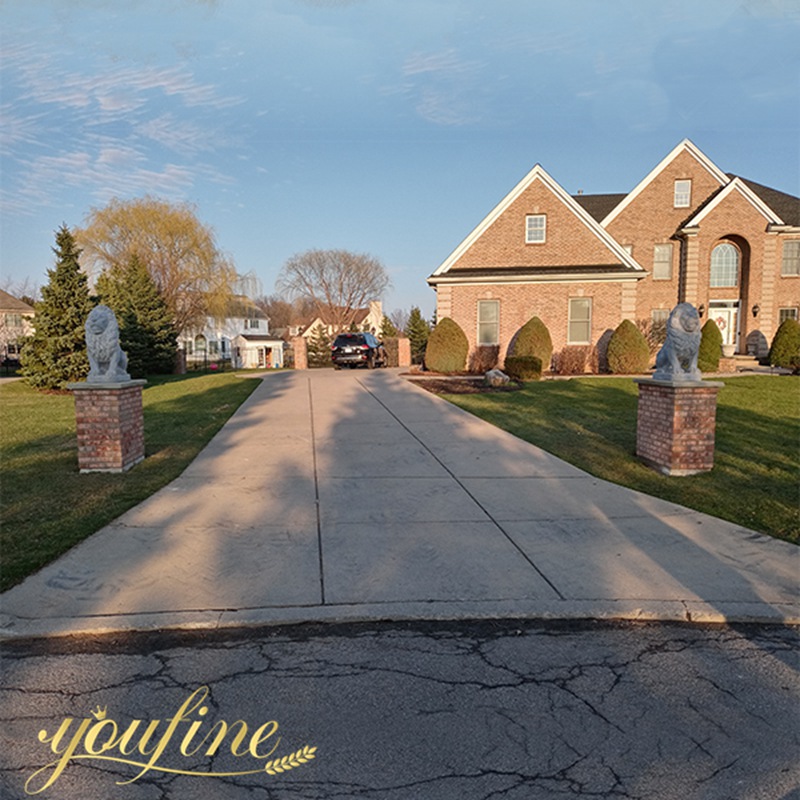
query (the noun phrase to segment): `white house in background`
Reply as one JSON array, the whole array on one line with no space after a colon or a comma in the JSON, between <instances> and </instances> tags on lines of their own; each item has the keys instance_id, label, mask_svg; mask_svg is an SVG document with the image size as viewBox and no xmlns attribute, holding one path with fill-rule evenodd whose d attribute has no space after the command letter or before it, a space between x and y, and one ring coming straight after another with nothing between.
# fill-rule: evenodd
<instances>
[{"instance_id":1,"label":"white house in background","mask_svg":"<svg viewBox=\"0 0 800 800\"><path fill-rule=\"evenodd\" d=\"M231 305L229 316L220 320L208 317L204 328L179 337L179 345L185 354L187 366L229 362L233 368L278 368L284 366L284 341L270 334L268 317L247 297L238 297Z\"/></svg>"},{"instance_id":2,"label":"white house in background","mask_svg":"<svg viewBox=\"0 0 800 800\"><path fill-rule=\"evenodd\" d=\"M382 303L379 299L369 302L369 307L355 310L353 323L358 330L372 332L377 334L381 326L383 318ZM308 340L316 329L321 326L329 336L339 332L334 330L334 325L328 320L324 314L303 321L300 325L290 327L290 332L294 335L301 335Z\"/></svg>"},{"instance_id":3,"label":"white house in background","mask_svg":"<svg viewBox=\"0 0 800 800\"><path fill-rule=\"evenodd\" d=\"M34 308L25 302L14 297L7 292L0 290L0 362L13 361L19 358L22 340L33 333L33 326Z\"/></svg>"}]
</instances>

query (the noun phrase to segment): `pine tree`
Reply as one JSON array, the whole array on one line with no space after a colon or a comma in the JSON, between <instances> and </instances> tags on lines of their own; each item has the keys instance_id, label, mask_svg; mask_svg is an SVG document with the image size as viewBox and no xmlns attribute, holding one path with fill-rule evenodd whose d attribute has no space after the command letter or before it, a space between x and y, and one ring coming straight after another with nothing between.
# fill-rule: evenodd
<instances>
[{"instance_id":1,"label":"pine tree","mask_svg":"<svg viewBox=\"0 0 800 800\"><path fill-rule=\"evenodd\" d=\"M385 315L383 315L379 332L379 338L383 340L391 338L397 337L398 333L397 329L390 319Z\"/></svg>"},{"instance_id":2,"label":"pine tree","mask_svg":"<svg viewBox=\"0 0 800 800\"><path fill-rule=\"evenodd\" d=\"M79 260L80 250L65 223L56 233L55 267L48 271L49 282L42 290L42 300L35 304L34 334L24 346L21 356L21 373L33 387L44 390L64 389L68 383L85 379L89 371L85 337L85 323L93 304L89 294L87 276L80 268Z\"/></svg>"},{"instance_id":3,"label":"pine tree","mask_svg":"<svg viewBox=\"0 0 800 800\"><path fill-rule=\"evenodd\" d=\"M430 327L427 321L423 318L419 308L415 306L411 309L406 329L406 335L409 339L411 352L412 363L421 363L424 357L426 347L430 331Z\"/></svg>"},{"instance_id":4,"label":"pine tree","mask_svg":"<svg viewBox=\"0 0 800 800\"><path fill-rule=\"evenodd\" d=\"M326 330L320 323L312 331L307 343L308 363L309 367L325 367L332 366L331 353L331 339Z\"/></svg>"},{"instance_id":5,"label":"pine tree","mask_svg":"<svg viewBox=\"0 0 800 800\"><path fill-rule=\"evenodd\" d=\"M128 371L134 379L150 374L159 374L171 373L174 367L177 345L177 335L168 306L160 293L147 268L137 257L133 256L127 265L111 267L98 278L96 287L101 300L113 310L117 318L120 331L120 346L128 355Z\"/></svg>"}]
</instances>

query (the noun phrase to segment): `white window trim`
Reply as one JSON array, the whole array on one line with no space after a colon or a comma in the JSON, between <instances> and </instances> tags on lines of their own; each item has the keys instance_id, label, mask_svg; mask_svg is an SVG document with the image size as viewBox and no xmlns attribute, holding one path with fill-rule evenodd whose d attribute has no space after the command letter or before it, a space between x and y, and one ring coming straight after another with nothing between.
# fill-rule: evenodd
<instances>
[{"instance_id":1,"label":"white window trim","mask_svg":"<svg viewBox=\"0 0 800 800\"><path fill-rule=\"evenodd\" d=\"M674 182L674 194L673 203L675 208L689 208L691 205L691 199L692 183L691 179L676 179Z\"/></svg>"},{"instance_id":2,"label":"white window trim","mask_svg":"<svg viewBox=\"0 0 800 800\"><path fill-rule=\"evenodd\" d=\"M741 253L737 247L728 241L723 241L717 243L712 249L709 261L709 288L738 288L740 280L740 273L742 265L742 258ZM719 275L715 282L714 267L714 253L718 251L721 247L731 248L736 256L736 261L734 279L734 283L721 283Z\"/></svg>"},{"instance_id":3,"label":"white window trim","mask_svg":"<svg viewBox=\"0 0 800 800\"><path fill-rule=\"evenodd\" d=\"M673 265L674 251L672 243L666 242L668 243L659 243L654 246L653 255L653 266L652 279L655 281L668 281L673 279ZM657 261L656 256L660 248L664 248L664 250L669 250L669 273L666 277L657 275L656 272L656 264L667 263L667 261Z\"/></svg>"},{"instance_id":4,"label":"white window trim","mask_svg":"<svg viewBox=\"0 0 800 800\"><path fill-rule=\"evenodd\" d=\"M593 312L592 297L571 297L568 301L568 317L567 344L572 345L586 345L591 344L592 318ZM573 301L584 301L588 302L588 319L584 320L573 320L572 309ZM588 337L584 340L572 339L572 322L588 323Z\"/></svg>"},{"instance_id":5,"label":"white window trim","mask_svg":"<svg viewBox=\"0 0 800 800\"><path fill-rule=\"evenodd\" d=\"M500 330L500 301L496 299L485 299L478 300L476 310L477 322L476 341L478 346L493 346L499 344ZM496 319L494 322L481 321L481 305L485 303L491 303L495 304L497 310ZM490 342L481 342L481 325L495 325L495 334L494 341Z\"/></svg>"},{"instance_id":6,"label":"white window trim","mask_svg":"<svg viewBox=\"0 0 800 800\"><path fill-rule=\"evenodd\" d=\"M547 220L545 214L528 214L525 219L525 240L526 244L542 244L546 242L546 236ZM531 229L530 221L535 219L543 221L541 225ZM532 233L538 235L541 231L541 238L531 238Z\"/></svg>"},{"instance_id":7,"label":"white window trim","mask_svg":"<svg viewBox=\"0 0 800 800\"><path fill-rule=\"evenodd\" d=\"M798 307L794 306L792 307L780 307L779 310L778 321L780 325L784 320L788 318L792 318L798 321Z\"/></svg>"},{"instance_id":8,"label":"white window trim","mask_svg":"<svg viewBox=\"0 0 800 800\"><path fill-rule=\"evenodd\" d=\"M786 258L787 249L787 245L796 245L797 249L800 250L800 240L787 240L789 241L784 241L783 246L781 262L781 277L796 277L800 276L800 252L790 260ZM793 263L797 266L795 272L789 272L785 271L786 263Z\"/></svg>"}]
</instances>

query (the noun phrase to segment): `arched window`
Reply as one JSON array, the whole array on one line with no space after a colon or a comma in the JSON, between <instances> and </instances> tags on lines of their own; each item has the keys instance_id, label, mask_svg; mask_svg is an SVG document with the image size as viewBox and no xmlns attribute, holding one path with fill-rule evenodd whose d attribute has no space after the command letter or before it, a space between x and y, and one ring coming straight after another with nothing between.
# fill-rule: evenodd
<instances>
[{"instance_id":1,"label":"arched window","mask_svg":"<svg viewBox=\"0 0 800 800\"><path fill-rule=\"evenodd\" d=\"M206 338L203 334L198 334L195 338L195 352L199 354L205 353L207 345Z\"/></svg>"},{"instance_id":2,"label":"arched window","mask_svg":"<svg viewBox=\"0 0 800 800\"><path fill-rule=\"evenodd\" d=\"M721 243L712 250L711 258L710 287L738 287L739 259L739 251L731 243Z\"/></svg>"}]
</instances>

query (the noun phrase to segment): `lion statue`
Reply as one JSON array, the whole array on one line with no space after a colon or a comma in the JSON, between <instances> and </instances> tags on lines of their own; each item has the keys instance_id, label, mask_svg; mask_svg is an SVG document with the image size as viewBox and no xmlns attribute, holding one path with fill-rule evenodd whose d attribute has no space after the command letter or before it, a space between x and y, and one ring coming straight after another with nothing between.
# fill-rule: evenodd
<instances>
[{"instance_id":1,"label":"lion statue","mask_svg":"<svg viewBox=\"0 0 800 800\"><path fill-rule=\"evenodd\" d=\"M703 378L698 366L698 354L701 337L700 319L697 309L689 303L684 302L677 305L670 313L667 324L666 340L657 355L653 379L671 381L698 381Z\"/></svg>"},{"instance_id":2,"label":"lion statue","mask_svg":"<svg viewBox=\"0 0 800 800\"><path fill-rule=\"evenodd\" d=\"M114 312L107 306L102 304L95 307L88 316L85 327L87 348L90 370L86 381L90 383L111 383L129 381L131 376L127 373L127 356L121 349L119 343L119 328Z\"/></svg>"}]
</instances>

